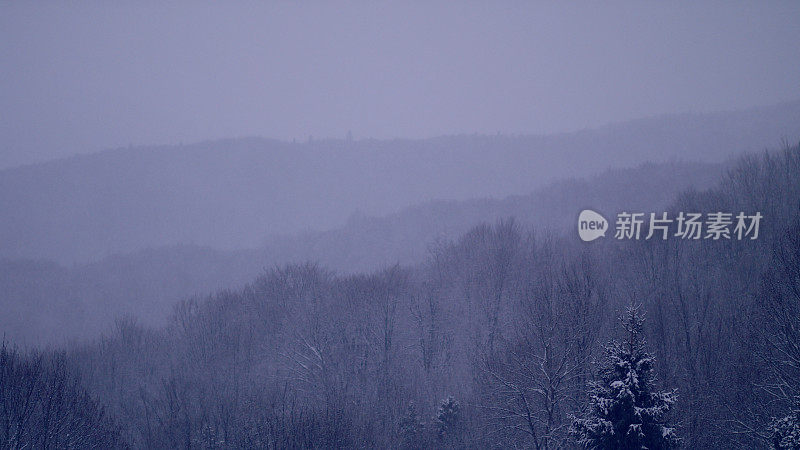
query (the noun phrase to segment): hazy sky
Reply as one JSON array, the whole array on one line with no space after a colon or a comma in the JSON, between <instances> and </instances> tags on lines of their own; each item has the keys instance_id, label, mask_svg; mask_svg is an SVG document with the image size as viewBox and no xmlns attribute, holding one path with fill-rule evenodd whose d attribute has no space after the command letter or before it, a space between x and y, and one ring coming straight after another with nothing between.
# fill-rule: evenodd
<instances>
[{"instance_id":1,"label":"hazy sky","mask_svg":"<svg viewBox=\"0 0 800 450\"><path fill-rule=\"evenodd\" d=\"M213 138L253 135L279 138L344 137L349 129L357 137L421 137L460 133L547 133L577 129L662 113L728 110L800 99L800 2L701 3L665 2L530 4L526 2L322 2L220 3L121 4L117 2L79 3L0 3L0 168L116 146L187 142Z\"/></svg>"}]
</instances>

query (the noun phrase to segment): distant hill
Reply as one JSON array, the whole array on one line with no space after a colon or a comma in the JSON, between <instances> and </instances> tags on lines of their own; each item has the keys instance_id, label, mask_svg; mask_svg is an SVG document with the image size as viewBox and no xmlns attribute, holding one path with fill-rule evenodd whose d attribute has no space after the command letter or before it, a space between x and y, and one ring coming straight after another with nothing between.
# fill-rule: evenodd
<instances>
[{"instance_id":1,"label":"distant hill","mask_svg":"<svg viewBox=\"0 0 800 450\"><path fill-rule=\"evenodd\" d=\"M776 106L729 113L673 115L639 120L597 129L550 136L457 136L415 140L324 140L296 144L256 138L217 141L181 146L125 148L0 171L0 257L46 259L66 263L95 261L115 253L127 253L146 248L185 244L223 249L252 248L264 243L269 235L297 233L302 230L331 230L343 225L355 210L369 216L389 216L408 206L442 199L436 208L447 208L447 201L523 195L558 179L595 174L606 168L632 167L647 161L686 160L717 163L734 154L777 146L783 137L794 143L800 138L800 101Z\"/></svg>"},{"instance_id":2,"label":"distant hill","mask_svg":"<svg viewBox=\"0 0 800 450\"><path fill-rule=\"evenodd\" d=\"M221 251L194 245L170 246L111 256L95 262L65 267L54 263L23 260L0 260L0 331L22 343L60 342L66 339L92 336L110 327L116 317L128 315L148 323L161 323L177 301L190 296L207 294L220 289L237 287L250 281L265 269L289 262L314 261L339 272L355 272L398 263L411 265L422 261L429 246L437 240L455 239L476 224L513 216L522 223L561 232L573 229L579 209L590 207L602 212L623 209L650 211L665 207L681 192L689 188L704 189L718 182L725 168L724 164L672 162L644 164L635 168L610 170L594 177L559 181L522 196L513 196L500 200L434 201L411 207L382 218L355 214L343 226L330 231L271 237L264 245L252 250Z\"/></svg>"},{"instance_id":3,"label":"distant hill","mask_svg":"<svg viewBox=\"0 0 800 450\"><path fill-rule=\"evenodd\" d=\"M587 208L609 213L624 209L649 212L667 205L680 193L688 189L705 189L718 182L724 171L725 164L675 162L662 163L646 163L638 167L625 169L611 169L593 177L563 180L552 183L527 195L511 196L501 200L477 199L462 201L433 201L407 208L398 213L382 217L369 217L362 214L353 214L344 227L324 232L303 233L295 236L274 237L269 240L266 247L270 255L280 261L300 262L315 261L339 271L362 272L393 263L412 264L424 259L429 246L437 240L456 239L476 224L484 222L491 223L501 218L512 217L525 224L530 224L541 230L549 230L559 233L574 229L580 209Z\"/></svg>"}]
</instances>

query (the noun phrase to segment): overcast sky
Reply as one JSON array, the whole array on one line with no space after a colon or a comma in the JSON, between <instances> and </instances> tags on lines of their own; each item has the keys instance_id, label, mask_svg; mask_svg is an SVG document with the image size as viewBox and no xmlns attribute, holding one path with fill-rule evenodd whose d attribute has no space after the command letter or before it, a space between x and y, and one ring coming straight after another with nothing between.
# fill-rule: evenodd
<instances>
[{"instance_id":1,"label":"overcast sky","mask_svg":"<svg viewBox=\"0 0 800 450\"><path fill-rule=\"evenodd\" d=\"M257 135L285 140L345 136L350 129L356 138L422 137L462 133L549 133L573 130L662 113L730 110L800 99L800 2L763 2L733 3L661 2L540 4L489 2L272 2L268 5L217 3L123 4L119 2L34 4L30 2L0 3L0 168L119 146L187 142L213 138Z\"/></svg>"}]
</instances>

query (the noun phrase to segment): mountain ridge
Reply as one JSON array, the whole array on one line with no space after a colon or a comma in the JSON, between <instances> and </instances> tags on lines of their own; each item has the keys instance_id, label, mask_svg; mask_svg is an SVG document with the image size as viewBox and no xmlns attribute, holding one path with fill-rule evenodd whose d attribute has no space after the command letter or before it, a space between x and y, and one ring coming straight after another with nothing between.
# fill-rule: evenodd
<instances>
[{"instance_id":1,"label":"mountain ridge","mask_svg":"<svg viewBox=\"0 0 800 450\"><path fill-rule=\"evenodd\" d=\"M339 273L356 273L398 263L412 266L425 259L429 246L456 239L476 224L493 222L512 216L520 223L561 233L570 230L580 208L590 206L600 211L613 211L620 207L637 208L646 211L665 206L686 188L704 189L718 182L727 165L709 163L669 162L644 164L632 169L613 169L595 176L552 183L529 194L498 199L432 201L408 207L397 213L379 217L362 214L351 215L345 225L331 230L270 237L255 249L221 250L199 245L180 244L142 249L126 254L114 254L98 261L65 265L50 261L0 258L0 306L6 313L0 319L0 329L20 343L33 341L56 342L94 336L106 330L120 317L131 317L144 323L161 324L179 300L243 286L266 269L284 264L314 262ZM625 189L629 182L640 187L636 190Z\"/></svg>"},{"instance_id":2,"label":"mountain ridge","mask_svg":"<svg viewBox=\"0 0 800 450\"><path fill-rule=\"evenodd\" d=\"M590 176L610 167L633 167L646 161L693 160L716 163L746 151L761 150L765 143L800 139L800 101L772 107L739 112L645 119L599 129L552 136L448 136L419 140L318 140L295 144L259 138L234 139L179 146L157 146L124 148L0 172L0 256L8 258L44 258L66 263L96 261L114 253L128 253L142 248L191 243L221 249L254 248L271 235L336 229L357 209L370 216L387 216L409 206L433 200L465 200L478 197L503 198L512 195L522 195L561 178Z\"/></svg>"}]
</instances>

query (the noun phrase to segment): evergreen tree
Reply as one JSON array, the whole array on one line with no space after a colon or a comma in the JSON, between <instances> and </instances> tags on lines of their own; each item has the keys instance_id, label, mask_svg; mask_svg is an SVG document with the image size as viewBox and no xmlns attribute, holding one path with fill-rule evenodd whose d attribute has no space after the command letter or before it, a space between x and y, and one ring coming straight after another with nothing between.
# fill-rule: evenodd
<instances>
[{"instance_id":1,"label":"evergreen tree","mask_svg":"<svg viewBox=\"0 0 800 450\"><path fill-rule=\"evenodd\" d=\"M771 426L772 444L774 449L800 450L800 406L789 415L780 419L774 420Z\"/></svg>"},{"instance_id":2,"label":"evergreen tree","mask_svg":"<svg viewBox=\"0 0 800 450\"><path fill-rule=\"evenodd\" d=\"M405 449L415 449L424 447L424 436L425 424L419 420L419 418L415 404L412 400L408 406L406 412L400 421L400 430L401 447Z\"/></svg>"},{"instance_id":3,"label":"evergreen tree","mask_svg":"<svg viewBox=\"0 0 800 450\"><path fill-rule=\"evenodd\" d=\"M460 434L461 420L461 413L459 403L452 396L448 396L440 405L436 417L436 422L439 439L448 442L452 442L458 438Z\"/></svg>"},{"instance_id":4,"label":"evergreen tree","mask_svg":"<svg viewBox=\"0 0 800 450\"><path fill-rule=\"evenodd\" d=\"M645 341L642 335L643 321L636 307L629 307L622 321L626 336L623 342L613 342L606 347L605 367L601 372L601 380L592 384L590 408L585 416L574 421L572 432L576 435L581 446L591 449L666 449L679 447L679 440L672 429L666 425L665 419L676 398L675 391L654 392L654 358L645 351Z\"/></svg>"}]
</instances>

